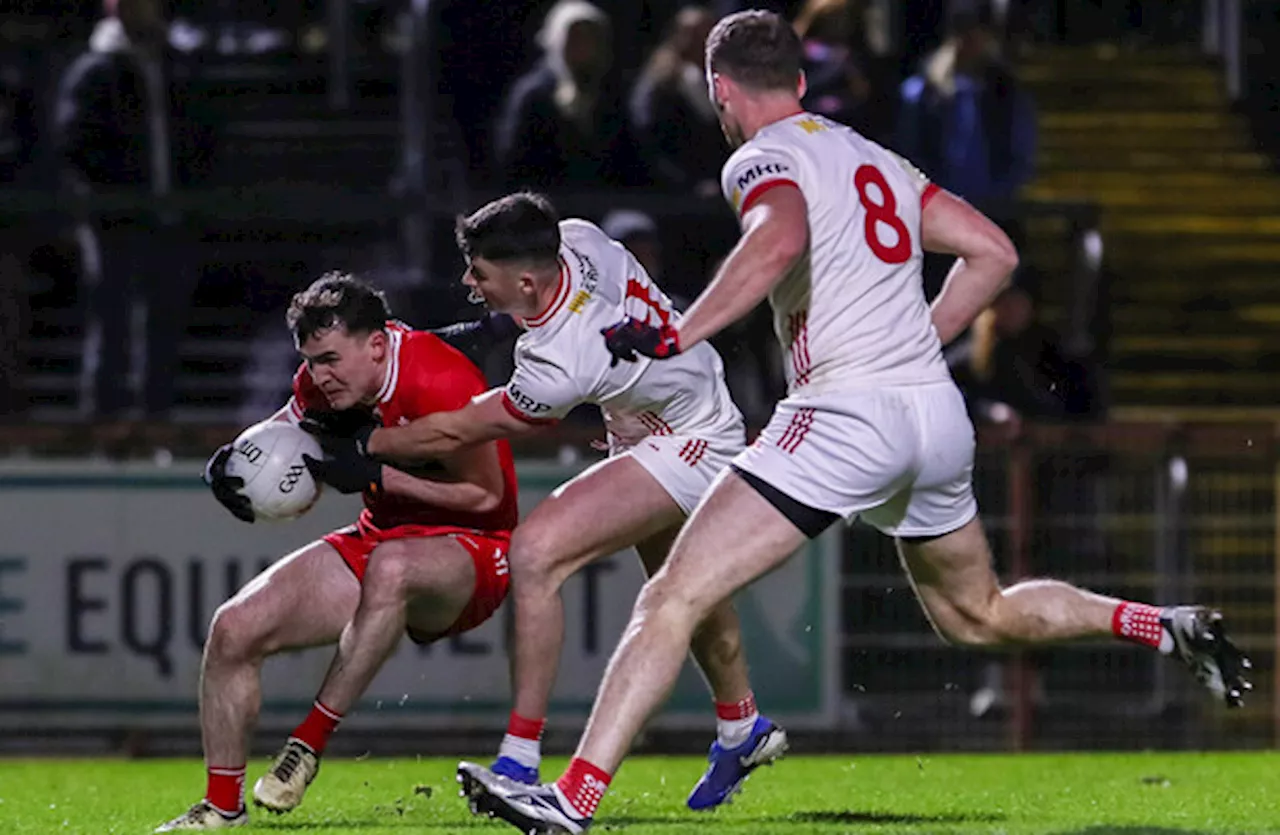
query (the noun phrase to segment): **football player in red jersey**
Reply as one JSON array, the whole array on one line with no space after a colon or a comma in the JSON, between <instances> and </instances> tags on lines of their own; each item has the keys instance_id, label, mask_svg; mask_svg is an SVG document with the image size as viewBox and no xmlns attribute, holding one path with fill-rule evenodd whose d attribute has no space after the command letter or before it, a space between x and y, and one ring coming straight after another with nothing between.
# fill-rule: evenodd
<instances>
[{"instance_id":1,"label":"football player in red jersey","mask_svg":"<svg viewBox=\"0 0 1280 835\"><path fill-rule=\"evenodd\" d=\"M504 600L508 586L507 548L517 520L517 483L509 445L496 440L438 458L432 479L363 459L307 461L318 478L344 492L363 492L365 506L355 524L334 532L281 559L218 608L212 620L202 662L200 712L208 781L206 795L183 814L156 831L199 830L241 825L249 821L242 797L248 741L260 704L259 670L266 656L303 647L337 643L336 655L308 717L294 730L271 768L254 786L254 802L279 813L296 807L317 771L324 746L345 712L352 708L405 631L414 641L427 642L464 632L486 621ZM304 362L295 376L291 401L270 419L297 422L305 416L339 426L359 421L392 426L437 412L457 410L488 388L476 365L436 336L392 321L383 295L350 275L328 274L294 297L286 317ZM216 497L238 518L252 523L254 514L237 478L225 475L230 444L211 457L205 475Z\"/></svg>"}]
</instances>

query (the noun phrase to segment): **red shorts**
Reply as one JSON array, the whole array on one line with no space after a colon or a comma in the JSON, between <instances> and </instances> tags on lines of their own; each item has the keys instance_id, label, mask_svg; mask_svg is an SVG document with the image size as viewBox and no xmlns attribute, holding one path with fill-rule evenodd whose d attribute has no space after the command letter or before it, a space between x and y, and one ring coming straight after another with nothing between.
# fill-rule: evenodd
<instances>
[{"instance_id":1,"label":"red shorts","mask_svg":"<svg viewBox=\"0 0 1280 835\"><path fill-rule=\"evenodd\" d=\"M509 585L509 567L507 557L510 541L509 533L480 532L468 529L443 528L438 526L402 525L384 530L363 522L328 534L322 539L334 547L362 584L370 553L381 543L396 539L438 537L450 537L463 546L472 557L476 578L471 598L457 620L443 633L428 636L409 629L408 634L415 641L423 643L463 633L481 625L492 616L507 596Z\"/></svg>"}]
</instances>

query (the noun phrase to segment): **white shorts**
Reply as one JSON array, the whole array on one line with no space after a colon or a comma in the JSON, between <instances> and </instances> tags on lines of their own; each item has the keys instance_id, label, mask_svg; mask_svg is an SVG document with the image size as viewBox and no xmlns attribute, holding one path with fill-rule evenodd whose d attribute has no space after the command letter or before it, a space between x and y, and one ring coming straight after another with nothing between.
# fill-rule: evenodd
<instances>
[{"instance_id":1,"label":"white shorts","mask_svg":"<svg viewBox=\"0 0 1280 835\"><path fill-rule=\"evenodd\" d=\"M692 512L717 476L746 447L743 428L739 425L732 429L703 436L679 435L649 435L619 454L631 456L648 471L671 496L687 516Z\"/></svg>"},{"instance_id":2,"label":"white shorts","mask_svg":"<svg viewBox=\"0 0 1280 835\"><path fill-rule=\"evenodd\" d=\"M960 391L951 382L911 387L882 388L782 400L759 438L731 463L800 503L852 521L859 517L885 534L895 536L935 536L957 530L977 515L971 482L976 437Z\"/></svg>"}]
</instances>

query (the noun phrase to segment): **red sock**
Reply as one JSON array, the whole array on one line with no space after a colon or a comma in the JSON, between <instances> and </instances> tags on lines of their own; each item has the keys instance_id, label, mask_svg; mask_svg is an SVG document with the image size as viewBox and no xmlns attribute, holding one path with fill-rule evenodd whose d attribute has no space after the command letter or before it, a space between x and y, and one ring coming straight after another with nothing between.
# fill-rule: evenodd
<instances>
[{"instance_id":1,"label":"red sock","mask_svg":"<svg viewBox=\"0 0 1280 835\"><path fill-rule=\"evenodd\" d=\"M316 700L309 714L297 728L292 732L291 737L300 741L309 747L318 755L322 753L330 737L342 720L343 715L323 705L320 701Z\"/></svg>"},{"instance_id":2,"label":"red sock","mask_svg":"<svg viewBox=\"0 0 1280 835\"><path fill-rule=\"evenodd\" d=\"M557 780L556 785L576 812L584 818L589 818L593 816L611 780L611 775L584 759L574 757L563 775Z\"/></svg>"},{"instance_id":3,"label":"red sock","mask_svg":"<svg viewBox=\"0 0 1280 835\"><path fill-rule=\"evenodd\" d=\"M1160 621L1161 608L1145 604L1129 602L1122 602L1116 607L1112 620L1112 629L1115 636L1121 639L1151 647L1159 650L1166 651L1162 645L1166 632ZM1171 639L1168 648L1173 648Z\"/></svg>"},{"instance_id":4,"label":"red sock","mask_svg":"<svg viewBox=\"0 0 1280 835\"><path fill-rule=\"evenodd\" d=\"M541 737L546 724L546 719L529 719L518 714L513 710L510 714L507 733L512 736L528 740L539 741Z\"/></svg>"},{"instance_id":5,"label":"red sock","mask_svg":"<svg viewBox=\"0 0 1280 835\"><path fill-rule=\"evenodd\" d=\"M207 787L204 799L219 811L232 815L239 813L243 807L243 789L246 771L246 767L242 765L238 767L220 767L210 766L207 770Z\"/></svg>"},{"instance_id":6,"label":"red sock","mask_svg":"<svg viewBox=\"0 0 1280 835\"><path fill-rule=\"evenodd\" d=\"M715 702L716 717L721 720L730 721L742 720L754 717L758 712L753 692L749 692L744 698L736 702L726 703Z\"/></svg>"}]
</instances>

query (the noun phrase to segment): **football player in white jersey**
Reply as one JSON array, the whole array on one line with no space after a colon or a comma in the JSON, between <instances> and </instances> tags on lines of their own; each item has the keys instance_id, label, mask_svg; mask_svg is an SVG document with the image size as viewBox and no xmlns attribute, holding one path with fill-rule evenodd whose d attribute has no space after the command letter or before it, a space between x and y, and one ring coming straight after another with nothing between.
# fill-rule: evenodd
<instances>
[{"instance_id":1,"label":"football player in white jersey","mask_svg":"<svg viewBox=\"0 0 1280 835\"><path fill-rule=\"evenodd\" d=\"M724 193L741 217L743 236L710 285L679 321L623 320L605 330L607 349L621 359L673 361L769 297L788 370L789 393L758 440L732 462L690 517L662 569L647 582L601 686L590 722L567 772L557 783L528 789L490 780L473 795L473 803L528 832L582 832L641 725L669 693L697 624L718 603L787 559L803 542L838 520L860 517L895 538L918 597L940 637L954 644L992 648L1113 636L1177 655L1228 706L1241 703L1248 662L1226 638L1219 613L1198 606L1161 608L1096 595L1050 579L1000 587L970 485L975 438L960 394L944 367L940 347L960 334L1008 281L1018 257L1007 237L988 219L951 194L932 186L900 158L839 124L802 111L801 47L789 23L770 12L750 11L723 18L708 37L706 59L709 87L726 136L736 149L723 170ZM925 249L960 256L932 308L922 295L921 260Z\"/></svg>"},{"instance_id":2,"label":"football player in white jersey","mask_svg":"<svg viewBox=\"0 0 1280 835\"><path fill-rule=\"evenodd\" d=\"M721 359L709 343L698 345L669 362L618 362L600 347L600 330L623 316L664 326L679 321L672 305L629 251L586 220L560 220L550 203L539 195L519 192L488 204L457 224L457 240L469 266L463 280L494 311L510 314L525 328L515 345L515 368L510 381L453 412L438 412L398 427L377 428L357 439L321 438L330 449L353 440L364 453L382 460L416 462L555 422L581 403L597 404L604 416L611 456L557 489L517 526L510 545L511 594L515 602L512 666L514 704L506 736L491 769L463 762L458 774L466 786L481 772L528 784L537 784L541 740L564 634L564 614L559 592L564 581L586 564L634 545L648 574L658 570L678 530L718 474L745 446L744 420L728 393ZM718 729L706 772L687 798L690 809L709 809L726 800L754 768L773 761L787 749L785 731L758 713L748 677L737 616L730 600L714 608L692 640L692 651L714 694Z\"/></svg>"}]
</instances>

